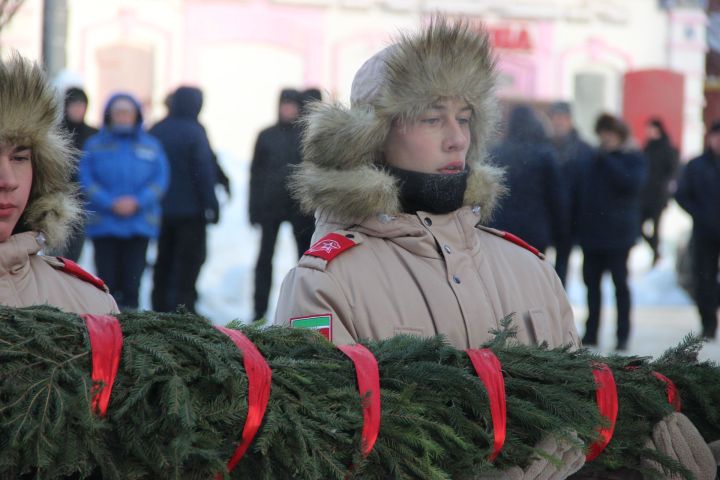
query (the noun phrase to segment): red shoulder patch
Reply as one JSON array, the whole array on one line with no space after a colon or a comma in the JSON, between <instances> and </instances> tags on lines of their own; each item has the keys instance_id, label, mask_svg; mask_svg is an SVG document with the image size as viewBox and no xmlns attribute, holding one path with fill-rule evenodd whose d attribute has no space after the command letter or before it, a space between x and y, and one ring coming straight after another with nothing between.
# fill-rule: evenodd
<instances>
[{"instance_id":1,"label":"red shoulder patch","mask_svg":"<svg viewBox=\"0 0 720 480\"><path fill-rule=\"evenodd\" d=\"M86 271L73 261L62 257L55 257L63 263L63 266L59 268L66 273L74 276L79 279L91 284L100 289L107 292L108 288L103 280Z\"/></svg>"},{"instance_id":2,"label":"red shoulder patch","mask_svg":"<svg viewBox=\"0 0 720 480\"><path fill-rule=\"evenodd\" d=\"M307 255L321 258L329 262L343 252L357 245L354 241L344 236L337 233L330 233L319 240L308 249L304 254Z\"/></svg>"},{"instance_id":3,"label":"red shoulder patch","mask_svg":"<svg viewBox=\"0 0 720 480\"><path fill-rule=\"evenodd\" d=\"M511 233L496 229L482 226L477 226L482 230L502 238L508 241L529 251L541 259L545 260L545 255L536 248L534 247L515 235Z\"/></svg>"}]
</instances>

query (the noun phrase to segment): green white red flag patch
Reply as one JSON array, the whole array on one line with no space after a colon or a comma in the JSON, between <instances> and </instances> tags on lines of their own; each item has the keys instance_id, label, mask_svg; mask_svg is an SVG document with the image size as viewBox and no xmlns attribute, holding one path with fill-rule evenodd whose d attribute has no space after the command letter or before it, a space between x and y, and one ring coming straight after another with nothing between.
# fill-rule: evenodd
<instances>
[{"instance_id":1,"label":"green white red flag patch","mask_svg":"<svg viewBox=\"0 0 720 480\"><path fill-rule=\"evenodd\" d=\"M315 330L332 342L332 314L328 313L320 315L304 317L298 317L290 319L290 323L291 327L296 328L308 329Z\"/></svg>"}]
</instances>

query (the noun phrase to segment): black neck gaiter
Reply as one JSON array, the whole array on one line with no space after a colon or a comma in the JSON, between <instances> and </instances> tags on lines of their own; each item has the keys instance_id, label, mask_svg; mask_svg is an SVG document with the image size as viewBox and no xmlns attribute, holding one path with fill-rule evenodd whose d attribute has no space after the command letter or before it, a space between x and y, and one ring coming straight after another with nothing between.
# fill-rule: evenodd
<instances>
[{"instance_id":1,"label":"black neck gaiter","mask_svg":"<svg viewBox=\"0 0 720 480\"><path fill-rule=\"evenodd\" d=\"M400 181L400 200L404 213L415 213L419 211L438 214L449 213L462 207L464 195L467 184L468 170L455 174L432 174L410 171L388 166L387 171Z\"/></svg>"}]
</instances>

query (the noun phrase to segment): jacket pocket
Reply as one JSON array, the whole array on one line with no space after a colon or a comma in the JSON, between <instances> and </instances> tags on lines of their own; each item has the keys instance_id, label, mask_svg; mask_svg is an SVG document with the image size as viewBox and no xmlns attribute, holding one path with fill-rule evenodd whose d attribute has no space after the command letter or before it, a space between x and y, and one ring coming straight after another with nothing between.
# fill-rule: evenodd
<instances>
[{"instance_id":1,"label":"jacket pocket","mask_svg":"<svg viewBox=\"0 0 720 480\"><path fill-rule=\"evenodd\" d=\"M559 323L554 329L551 322L553 322L545 308L535 308L527 311L523 318L529 339L534 344L539 344L546 342L551 347L557 346L558 340L552 332L559 330ZM559 334L561 332L555 332Z\"/></svg>"}]
</instances>

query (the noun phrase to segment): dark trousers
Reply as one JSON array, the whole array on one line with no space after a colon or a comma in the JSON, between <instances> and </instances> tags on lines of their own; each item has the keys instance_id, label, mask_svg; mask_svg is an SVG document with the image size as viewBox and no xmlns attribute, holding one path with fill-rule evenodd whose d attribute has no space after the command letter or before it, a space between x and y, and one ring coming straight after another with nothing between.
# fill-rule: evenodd
<instances>
[{"instance_id":1,"label":"dark trousers","mask_svg":"<svg viewBox=\"0 0 720 480\"><path fill-rule=\"evenodd\" d=\"M695 235L693 239L693 274L696 284L696 301L702 324L704 337L714 338L716 333L718 321L717 312L719 306L718 283L718 266L720 259L720 240Z\"/></svg>"},{"instance_id":2,"label":"dark trousers","mask_svg":"<svg viewBox=\"0 0 720 480\"><path fill-rule=\"evenodd\" d=\"M120 309L137 309L140 283L146 264L146 255L149 239L145 237L118 238L114 237L98 237L93 239L95 263L98 276L106 282Z\"/></svg>"},{"instance_id":3,"label":"dark trousers","mask_svg":"<svg viewBox=\"0 0 720 480\"><path fill-rule=\"evenodd\" d=\"M663 211L662 209L658 209L654 211L643 211L642 222L642 237L650 246L653 252L653 263L657 262L659 255L659 238L660 222ZM650 221L652 229L651 233L647 233L644 227L648 221Z\"/></svg>"},{"instance_id":4,"label":"dark trousers","mask_svg":"<svg viewBox=\"0 0 720 480\"><path fill-rule=\"evenodd\" d=\"M556 250L555 270L563 285L567 284L566 283L567 272L569 264L569 259L572 251L573 245L571 241L563 241L557 243Z\"/></svg>"},{"instance_id":5,"label":"dark trousers","mask_svg":"<svg viewBox=\"0 0 720 480\"><path fill-rule=\"evenodd\" d=\"M197 298L196 282L203 264L206 258L206 223L204 218L192 217L194 218L163 218L158 243L158 252L153 275L152 305L154 310L160 312L166 312L175 311L178 306L183 305L189 312L195 312L195 306Z\"/></svg>"},{"instance_id":6,"label":"dark trousers","mask_svg":"<svg viewBox=\"0 0 720 480\"><path fill-rule=\"evenodd\" d=\"M282 220L273 220L261 223L261 244L255 270L254 315L255 320L260 319L266 314L272 282L272 262L277 236ZM291 218L294 235L298 250L298 259L309 248L314 228L314 221L309 217L297 215Z\"/></svg>"},{"instance_id":7,"label":"dark trousers","mask_svg":"<svg viewBox=\"0 0 720 480\"><path fill-rule=\"evenodd\" d=\"M629 249L618 249L594 251L583 251L584 258L583 265L583 278L587 288L588 317L584 339L585 343L596 343L601 311L602 298L601 289L601 282L604 272L610 271L615 288L617 311L617 336L618 342L626 342L630 332L630 313L631 303L630 292L627 280L628 274L627 262L629 253Z\"/></svg>"}]
</instances>

